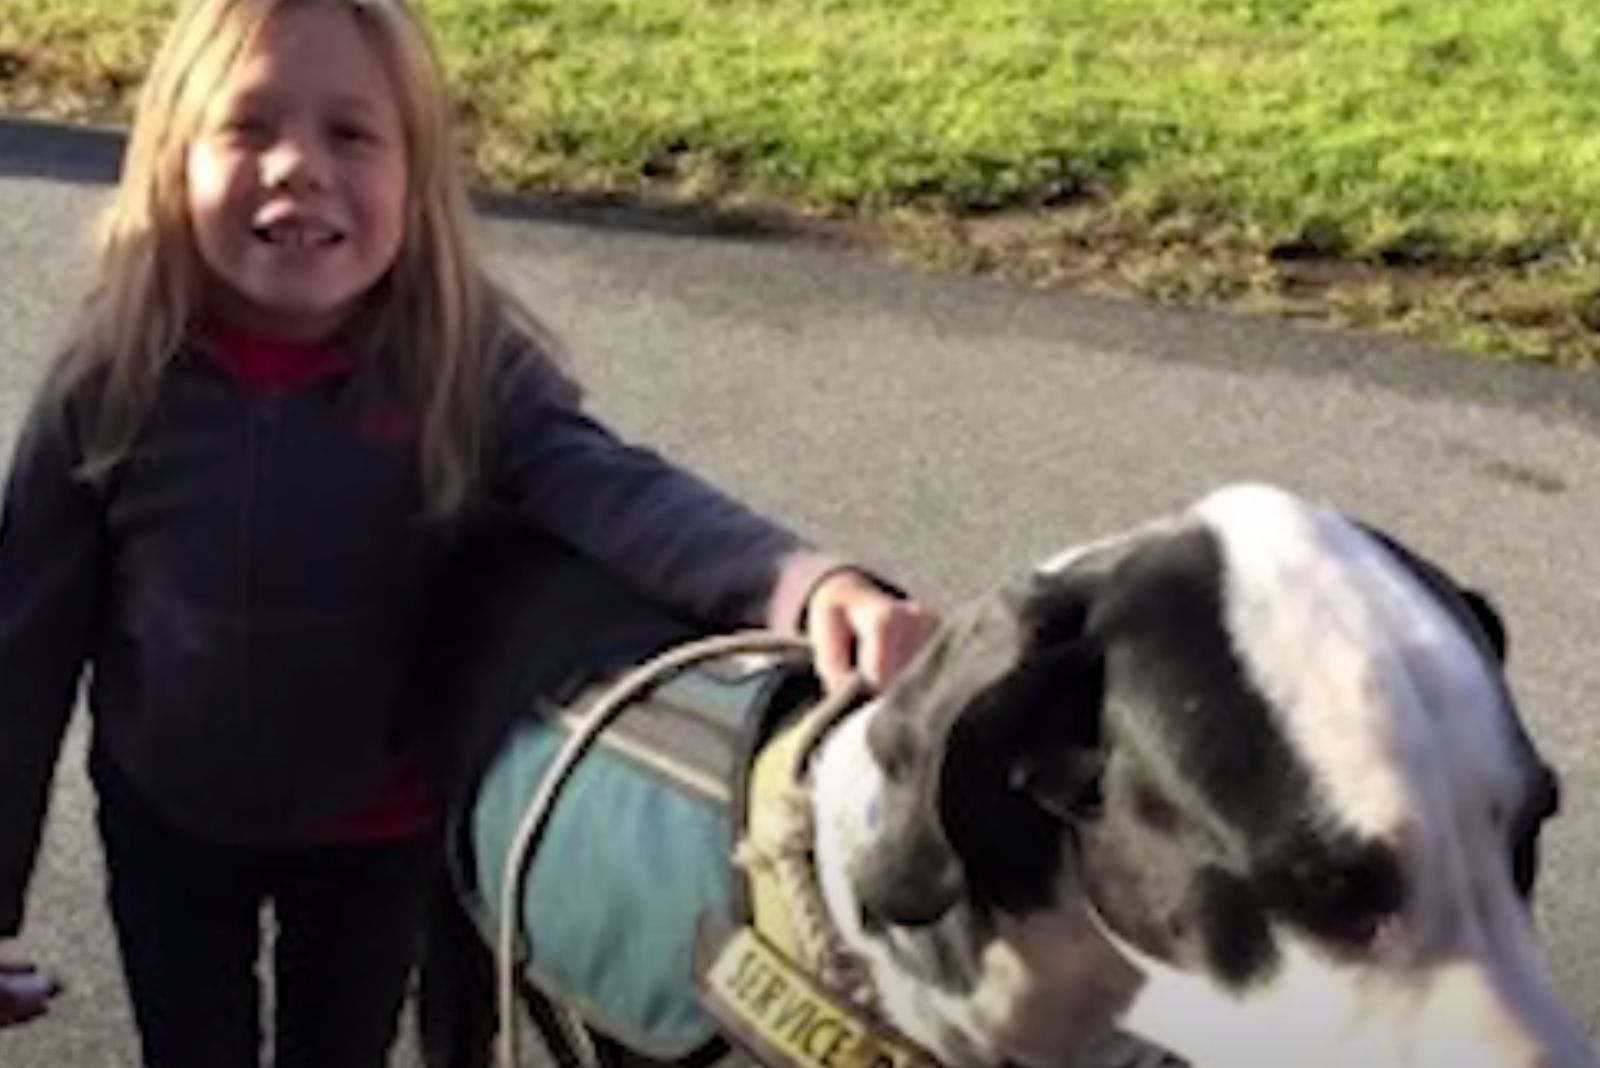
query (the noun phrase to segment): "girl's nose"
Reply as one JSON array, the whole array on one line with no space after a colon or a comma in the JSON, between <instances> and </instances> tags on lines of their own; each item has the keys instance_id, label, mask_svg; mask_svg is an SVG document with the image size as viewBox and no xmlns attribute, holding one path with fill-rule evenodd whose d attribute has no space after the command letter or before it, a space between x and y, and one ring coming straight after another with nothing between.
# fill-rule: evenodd
<instances>
[{"instance_id":1,"label":"girl's nose","mask_svg":"<svg viewBox=\"0 0 1600 1068\"><path fill-rule=\"evenodd\" d=\"M270 188L319 188L326 181L328 164L326 150L313 132L285 128L262 157L263 184Z\"/></svg>"}]
</instances>

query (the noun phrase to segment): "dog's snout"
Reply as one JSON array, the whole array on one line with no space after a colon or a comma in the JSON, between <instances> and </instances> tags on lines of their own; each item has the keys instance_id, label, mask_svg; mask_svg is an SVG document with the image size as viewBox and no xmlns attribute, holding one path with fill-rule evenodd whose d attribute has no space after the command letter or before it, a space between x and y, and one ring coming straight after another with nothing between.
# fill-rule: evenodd
<instances>
[{"instance_id":1,"label":"dog's snout","mask_svg":"<svg viewBox=\"0 0 1600 1068\"><path fill-rule=\"evenodd\" d=\"M862 927L869 932L881 932L889 926L915 927L935 922L954 902L960 894L959 878L950 865L928 866L914 874L906 874L893 860L885 863L881 854L874 854L856 868L854 882Z\"/></svg>"}]
</instances>

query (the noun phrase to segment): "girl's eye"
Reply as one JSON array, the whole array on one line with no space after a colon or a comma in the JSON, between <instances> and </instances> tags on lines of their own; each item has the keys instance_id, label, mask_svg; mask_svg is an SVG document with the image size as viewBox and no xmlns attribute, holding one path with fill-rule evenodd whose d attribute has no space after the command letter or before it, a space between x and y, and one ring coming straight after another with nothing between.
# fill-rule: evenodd
<instances>
[{"instance_id":1,"label":"girl's eye","mask_svg":"<svg viewBox=\"0 0 1600 1068\"><path fill-rule=\"evenodd\" d=\"M335 125L329 130L335 142L343 144L365 144L375 141L375 135L366 127L359 124L349 123L340 123Z\"/></svg>"},{"instance_id":2,"label":"girl's eye","mask_svg":"<svg viewBox=\"0 0 1600 1068\"><path fill-rule=\"evenodd\" d=\"M256 141L267 137L270 132L270 125L264 118L257 116L243 115L229 118L223 124L222 129L224 133L236 138L252 141Z\"/></svg>"}]
</instances>

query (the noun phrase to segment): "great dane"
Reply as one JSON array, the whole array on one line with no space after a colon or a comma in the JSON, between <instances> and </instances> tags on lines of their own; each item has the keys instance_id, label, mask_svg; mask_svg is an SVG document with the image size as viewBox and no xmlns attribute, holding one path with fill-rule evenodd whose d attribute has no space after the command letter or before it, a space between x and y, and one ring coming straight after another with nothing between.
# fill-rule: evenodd
<instances>
[{"instance_id":1,"label":"great dane","mask_svg":"<svg viewBox=\"0 0 1600 1068\"><path fill-rule=\"evenodd\" d=\"M889 691L846 717L813 747L808 776L815 884L837 947L863 976L875 1014L945 1065L1086 1068L1173 1056L1205 1068L1595 1068L1593 1049L1554 991L1530 916L1540 825L1557 810L1557 778L1532 745L1505 677L1506 629L1487 600L1376 529L1272 487L1240 484L1214 492L1178 515L1066 553L956 613Z\"/></svg>"}]
</instances>

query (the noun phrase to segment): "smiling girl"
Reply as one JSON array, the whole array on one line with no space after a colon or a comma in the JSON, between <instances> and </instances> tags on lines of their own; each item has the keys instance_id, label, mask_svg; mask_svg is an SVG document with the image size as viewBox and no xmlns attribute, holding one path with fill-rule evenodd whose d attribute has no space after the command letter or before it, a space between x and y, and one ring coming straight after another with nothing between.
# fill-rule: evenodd
<instances>
[{"instance_id":1,"label":"smiling girl","mask_svg":"<svg viewBox=\"0 0 1600 1068\"><path fill-rule=\"evenodd\" d=\"M283 1068L378 1068L386 1060L434 865L435 806L412 729L418 718L407 677L433 583L463 531L494 513L563 540L670 607L716 625L759 623L809 632L825 682L855 669L881 685L932 629L931 615L647 451L622 442L583 411L576 387L548 360L543 334L486 275L473 244L444 95L426 37L401 0L199 0L180 13L145 84L78 329L36 402L15 454L0 522L0 938L19 932L55 763L81 674L90 665L91 756L112 913L146 1064L154 1068L242 1068L259 1064L260 914L274 910L275 1062ZM39 1015L51 986L18 965L0 966L0 1024Z\"/></svg>"}]
</instances>

